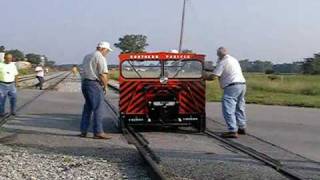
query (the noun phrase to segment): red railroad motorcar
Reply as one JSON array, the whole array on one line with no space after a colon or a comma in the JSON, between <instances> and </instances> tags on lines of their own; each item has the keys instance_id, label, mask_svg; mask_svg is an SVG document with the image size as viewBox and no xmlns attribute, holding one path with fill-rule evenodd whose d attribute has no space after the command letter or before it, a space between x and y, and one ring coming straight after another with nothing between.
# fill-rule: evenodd
<instances>
[{"instance_id":1,"label":"red railroad motorcar","mask_svg":"<svg viewBox=\"0 0 320 180\"><path fill-rule=\"evenodd\" d=\"M204 131L206 126L206 121L205 106L206 102L205 97L205 82L202 77L204 65L205 55L195 54L174 53L161 52L157 53L119 54L120 64L120 75L119 79L120 85L120 100L119 104L120 112L120 121L122 126L133 125L153 125L176 126L194 126L200 131Z\"/></svg>"}]
</instances>

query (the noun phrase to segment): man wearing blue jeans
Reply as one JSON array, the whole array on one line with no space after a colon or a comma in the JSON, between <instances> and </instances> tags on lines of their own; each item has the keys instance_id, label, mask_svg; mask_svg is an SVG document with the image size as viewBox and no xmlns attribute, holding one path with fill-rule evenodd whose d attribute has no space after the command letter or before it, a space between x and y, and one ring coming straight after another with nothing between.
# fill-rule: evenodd
<instances>
[{"instance_id":1,"label":"man wearing blue jeans","mask_svg":"<svg viewBox=\"0 0 320 180\"><path fill-rule=\"evenodd\" d=\"M219 57L216 68L214 70L213 74L219 78L220 86L223 90L222 107L223 115L226 122L228 128L228 132L222 134L222 137L229 138L237 138L239 134L246 135L246 123L245 104L246 82L244 77L238 60L228 54L226 49L224 47L220 47L217 51L217 56Z\"/></svg>"},{"instance_id":2,"label":"man wearing blue jeans","mask_svg":"<svg viewBox=\"0 0 320 180\"><path fill-rule=\"evenodd\" d=\"M104 93L106 92L108 81L107 77L108 71L107 63L105 57L109 51L112 51L108 42L100 42L97 46L96 51L86 56L83 61L83 73L81 74L82 80L82 92L85 100L85 104L84 104L80 129L81 132L80 137L87 137L87 134L91 119L92 116L93 120L93 128L94 138L99 139L111 139L108 135L104 133L102 123L103 119L103 115L106 107L104 101Z\"/></svg>"},{"instance_id":3,"label":"man wearing blue jeans","mask_svg":"<svg viewBox=\"0 0 320 180\"><path fill-rule=\"evenodd\" d=\"M5 114L5 107L7 96L9 96L10 102L10 115L16 115L16 103L17 93L16 86L18 71L16 66L12 61L13 58L11 54L5 54L4 61L5 62L0 62L0 116L4 116Z\"/></svg>"}]
</instances>

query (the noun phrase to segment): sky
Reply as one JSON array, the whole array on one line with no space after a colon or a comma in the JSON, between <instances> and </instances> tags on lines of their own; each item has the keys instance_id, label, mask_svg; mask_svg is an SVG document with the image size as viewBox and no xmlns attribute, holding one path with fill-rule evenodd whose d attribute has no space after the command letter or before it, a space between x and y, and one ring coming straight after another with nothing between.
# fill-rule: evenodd
<instances>
[{"instance_id":1,"label":"sky","mask_svg":"<svg viewBox=\"0 0 320 180\"><path fill-rule=\"evenodd\" d=\"M2 26L0 26L0 45L5 45L9 49L19 49L26 53L32 52L46 55L59 64L74 63L81 63L84 56L94 50L97 43L102 40L108 41L112 44L118 42L118 38L126 34L143 34L147 36L149 45L146 51L166 51L178 48L182 5L182 0L52 0L0 0L1 6ZM216 49L220 46L227 47L231 55L239 59L262 60L269 60L275 63L291 62L300 60L305 57L309 57L320 51L320 0L270 0L266 1L250 0L187 0L184 43L182 49L190 49L207 55L207 60L216 60ZM118 63L117 57L120 51L117 49L108 56L109 63L114 64Z\"/></svg>"}]
</instances>

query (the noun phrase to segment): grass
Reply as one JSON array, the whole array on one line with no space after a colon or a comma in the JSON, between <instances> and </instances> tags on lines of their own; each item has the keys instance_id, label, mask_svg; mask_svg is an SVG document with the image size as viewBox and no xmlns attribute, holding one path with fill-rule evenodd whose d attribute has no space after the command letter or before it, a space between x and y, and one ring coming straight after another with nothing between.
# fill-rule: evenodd
<instances>
[{"instance_id":1,"label":"grass","mask_svg":"<svg viewBox=\"0 0 320 180\"><path fill-rule=\"evenodd\" d=\"M271 75L257 74L251 73L253 74L245 74L247 82L247 92L246 99L247 103L261 104L274 105L295 106L304 107L313 107L320 108L320 76L302 75ZM222 90L220 89L217 81L207 82L207 101L213 102L221 100Z\"/></svg>"},{"instance_id":2,"label":"grass","mask_svg":"<svg viewBox=\"0 0 320 180\"><path fill-rule=\"evenodd\" d=\"M247 103L257 104L274 105L292 106L305 107L311 107L320 108L320 75L269 75L254 73L249 73L245 75L247 82L247 90L246 99ZM208 81L207 84L206 97L208 102L217 102L221 101L222 91L217 80L213 81ZM113 79L117 80L119 76L119 71L112 71L109 76L112 80Z\"/></svg>"}]
</instances>

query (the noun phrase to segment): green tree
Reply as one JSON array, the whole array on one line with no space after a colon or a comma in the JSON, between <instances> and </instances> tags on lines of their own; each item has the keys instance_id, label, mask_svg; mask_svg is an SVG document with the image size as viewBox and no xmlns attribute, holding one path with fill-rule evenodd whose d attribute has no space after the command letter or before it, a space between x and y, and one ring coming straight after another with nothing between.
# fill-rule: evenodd
<instances>
[{"instance_id":1,"label":"green tree","mask_svg":"<svg viewBox=\"0 0 320 180\"><path fill-rule=\"evenodd\" d=\"M254 61L250 61L247 59L239 61L239 62L241 66L243 71L246 72L265 72L267 70L272 70L273 65L272 62L268 61L264 61L258 60Z\"/></svg>"},{"instance_id":2,"label":"green tree","mask_svg":"<svg viewBox=\"0 0 320 180\"><path fill-rule=\"evenodd\" d=\"M36 64L37 65L41 63L41 55L36 54L32 53L30 53L26 55L27 61L31 63L32 64Z\"/></svg>"},{"instance_id":3,"label":"green tree","mask_svg":"<svg viewBox=\"0 0 320 180\"><path fill-rule=\"evenodd\" d=\"M53 67L55 65L55 61L49 60L47 62L46 60L45 66Z\"/></svg>"},{"instance_id":4,"label":"green tree","mask_svg":"<svg viewBox=\"0 0 320 180\"><path fill-rule=\"evenodd\" d=\"M305 58L303 65L302 66L304 75L305 74L320 74L320 53L316 54L315 53L313 58Z\"/></svg>"},{"instance_id":5,"label":"green tree","mask_svg":"<svg viewBox=\"0 0 320 180\"><path fill-rule=\"evenodd\" d=\"M120 49L121 49L122 52L120 53L133 53L144 52L146 47L148 46L147 41L147 36L143 35L136 35L132 34L130 35L126 35L123 37L119 38L119 42L114 44L114 46Z\"/></svg>"},{"instance_id":6,"label":"green tree","mask_svg":"<svg viewBox=\"0 0 320 180\"><path fill-rule=\"evenodd\" d=\"M253 64L253 72L266 72L264 71L268 70L272 69L273 64L269 61L264 61L256 60L258 61L254 61Z\"/></svg>"},{"instance_id":7,"label":"green tree","mask_svg":"<svg viewBox=\"0 0 320 180\"><path fill-rule=\"evenodd\" d=\"M21 51L17 49L12 50L6 51L6 53L9 53L13 55L15 61L20 61L24 60L24 53Z\"/></svg>"},{"instance_id":8,"label":"green tree","mask_svg":"<svg viewBox=\"0 0 320 180\"><path fill-rule=\"evenodd\" d=\"M5 46L0 46L0 52L5 52Z\"/></svg>"},{"instance_id":9,"label":"green tree","mask_svg":"<svg viewBox=\"0 0 320 180\"><path fill-rule=\"evenodd\" d=\"M273 65L273 69L275 72L276 73L301 73L302 67L302 63L300 62L292 62L294 63L289 63L277 64Z\"/></svg>"},{"instance_id":10,"label":"green tree","mask_svg":"<svg viewBox=\"0 0 320 180\"><path fill-rule=\"evenodd\" d=\"M241 66L242 70L242 71L246 72L250 72L250 71L252 68L252 62L251 62L247 59L243 59L245 60L240 60L239 62Z\"/></svg>"}]
</instances>

